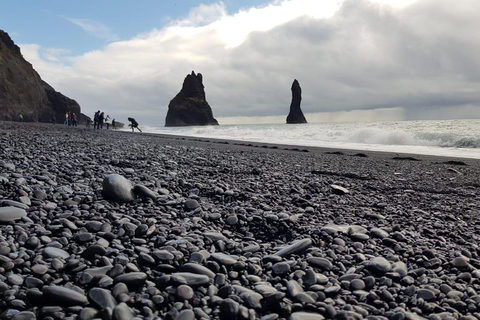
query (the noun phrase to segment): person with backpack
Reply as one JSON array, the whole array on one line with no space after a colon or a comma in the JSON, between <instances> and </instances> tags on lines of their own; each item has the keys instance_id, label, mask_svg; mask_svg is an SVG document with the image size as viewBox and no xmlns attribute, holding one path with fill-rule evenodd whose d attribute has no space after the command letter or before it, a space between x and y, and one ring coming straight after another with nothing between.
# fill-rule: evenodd
<instances>
[{"instance_id":1,"label":"person with backpack","mask_svg":"<svg viewBox=\"0 0 480 320\"><path fill-rule=\"evenodd\" d=\"M98 129L98 124L99 126L98 119L99 121L100 110L99 110L96 112L95 113L93 118L94 124L93 128L96 129Z\"/></svg>"}]
</instances>

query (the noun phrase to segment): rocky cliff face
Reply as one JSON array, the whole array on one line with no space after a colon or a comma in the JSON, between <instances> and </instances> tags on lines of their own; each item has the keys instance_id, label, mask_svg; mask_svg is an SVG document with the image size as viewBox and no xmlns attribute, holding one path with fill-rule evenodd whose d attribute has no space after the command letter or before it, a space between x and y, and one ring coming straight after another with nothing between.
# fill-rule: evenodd
<instances>
[{"instance_id":1,"label":"rocky cliff face","mask_svg":"<svg viewBox=\"0 0 480 320\"><path fill-rule=\"evenodd\" d=\"M218 125L217 121L213 116L212 110L206 100L203 82L203 78L200 73L196 74L192 71L192 73L186 76L181 90L171 101L169 105L165 123L165 127L174 126L184 126L207 125Z\"/></svg>"},{"instance_id":2,"label":"rocky cliff face","mask_svg":"<svg viewBox=\"0 0 480 320\"><path fill-rule=\"evenodd\" d=\"M56 91L49 85L40 78L39 74L35 71L30 63L25 60L20 51L20 49L4 31L0 30L0 120L18 120L21 113L24 121L45 122L52 122L63 123L65 119L65 113L71 110L77 114L79 124L90 118L80 113L80 106L73 100Z\"/></svg>"},{"instance_id":3,"label":"rocky cliff face","mask_svg":"<svg viewBox=\"0 0 480 320\"><path fill-rule=\"evenodd\" d=\"M300 107L302 97L301 96L302 93L301 88L298 81L295 79L293 83L291 88L292 94L292 99L290 107L290 111L288 115L286 120L287 124L300 124L307 123L307 121Z\"/></svg>"}]
</instances>

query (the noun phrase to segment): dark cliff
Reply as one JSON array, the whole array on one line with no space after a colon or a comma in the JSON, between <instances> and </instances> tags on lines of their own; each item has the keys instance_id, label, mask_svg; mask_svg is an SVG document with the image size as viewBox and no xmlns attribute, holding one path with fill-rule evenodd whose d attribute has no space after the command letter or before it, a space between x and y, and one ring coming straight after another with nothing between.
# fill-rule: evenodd
<instances>
[{"instance_id":1,"label":"dark cliff","mask_svg":"<svg viewBox=\"0 0 480 320\"><path fill-rule=\"evenodd\" d=\"M184 126L207 125L218 125L217 121L213 116L212 110L206 100L202 74L196 74L193 72L185 77L181 91L171 100L169 105L165 123L165 127L174 126Z\"/></svg>"},{"instance_id":2,"label":"dark cliff","mask_svg":"<svg viewBox=\"0 0 480 320\"><path fill-rule=\"evenodd\" d=\"M290 107L290 111L288 115L286 120L287 124L300 124L307 123L307 121L302 111L300 106L302 97L301 96L302 93L301 88L298 81L295 79L293 83L291 88L292 94L292 99Z\"/></svg>"},{"instance_id":3,"label":"dark cliff","mask_svg":"<svg viewBox=\"0 0 480 320\"><path fill-rule=\"evenodd\" d=\"M18 120L21 113L24 121L45 122L53 122L63 123L65 119L65 112L72 111L77 114L79 123L86 121L88 117L80 113L80 107L76 101L71 99L56 91L42 79L29 62L25 60L19 48L9 36L9 35L0 29L0 120Z\"/></svg>"}]
</instances>

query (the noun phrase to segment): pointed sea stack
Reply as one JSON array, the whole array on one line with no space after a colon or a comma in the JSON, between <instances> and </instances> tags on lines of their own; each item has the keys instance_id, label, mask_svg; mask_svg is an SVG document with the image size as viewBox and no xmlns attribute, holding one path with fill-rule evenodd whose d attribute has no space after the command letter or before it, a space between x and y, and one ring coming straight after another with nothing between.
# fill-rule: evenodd
<instances>
[{"instance_id":1,"label":"pointed sea stack","mask_svg":"<svg viewBox=\"0 0 480 320\"><path fill-rule=\"evenodd\" d=\"M289 124L302 124L307 123L307 121L300 107L301 101L301 88L298 81L295 79L293 83L291 88L292 94L292 102L291 102L289 115L287 116L286 123Z\"/></svg>"},{"instance_id":2,"label":"pointed sea stack","mask_svg":"<svg viewBox=\"0 0 480 320\"><path fill-rule=\"evenodd\" d=\"M165 127L182 126L218 125L217 121L213 116L212 110L206 100L203 82L203 78L201 73L195 74L193 70L192 73L186 76L181 91L171 100L169 105L165 123Z\"/></svg>"},{"instance_id":3,"label":"pointed sea stack","mask_svg":"<svg viewBox=\"0 0 480 320\"><path fill-rule=\"evenodd\" d=\"M23 121L34 122L54 122L63 123L65 119L65 112L70 111L76 112L78 123L83 123L90 118L80 113L80 107L76 101L65 96L59 92L55 91L49 84L42 80L39 74L35 71L30 63L24 59L19 48L5 31L0 30L0 120L19 120L20 113L23 117Z\"/></svg>"}]
</instances>

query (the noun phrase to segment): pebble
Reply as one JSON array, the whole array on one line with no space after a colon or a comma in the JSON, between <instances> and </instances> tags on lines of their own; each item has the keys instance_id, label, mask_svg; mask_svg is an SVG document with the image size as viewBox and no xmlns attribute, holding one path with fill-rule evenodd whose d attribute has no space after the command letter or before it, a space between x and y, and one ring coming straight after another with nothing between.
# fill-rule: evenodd
<instances>
[{"instance_id":1,"label":"pebble","mask_svg":"<svg viewBox=\"0 0 480 320\"><path fill-rule=\"evenodd\" d=\"M70 254L64 250L59 248L53 247L45 247L47 248L43 249L43 253L46 257L53 258L59 258L66 259L70 257Z\"/></svg>"},{"instance_id":2,"label":"pebble","mask_svg":"<svg viewBox=\"0 0 480 320\"><path fill-rule=\"evenodd\" d=\"M115 201L121 203L130 202L134 200L133 187L129 180L122 176L118 174L109 174L103 179L102 190L104 197L110 200Z\"/></svg>"},{"instance_id":3,"label":"pebble","mask_svg":"<svg viewBox=\"0 0 480 320\"><path fill-rule=\"evenodd\" d=\"M92 304L101 310L108 308L113 309L114 309L117 304L117 303L109 290L104 289L100 288L92 288L88 293L88 297Z\"/></svg>"},{"instance_id":4,"label":"pebble","mask_svg":"<svg viewBox=\"0 0 480 320\"><path fill-rule=\"evenodd\" d=\"M189 272L179 272L171 275L172 280L177 283L181 284L185 284L191 286L202 286L206 285L210 283L210 279L208 276L201 274L196 274Z\"/></svg>"},{"instance_id":5,"label":"pebble","mask_svg":"<svg viewBox=\"0 0 480 320\"><path fill-rule=\"evenodd\" d=\"M391 265L389 261L382 257L376 257L369 261L368 268L374 272L375 273L380 274L384 274L390 271L391 269Z\"/></svg>"},{"instance_id":6,"label":"pebble","mask_svg":"<svg viewBox=\"0 0 480 320\"><path fill-rule=\"evenodd\" d=\"M82 306L88 304L88 300L85 295L76 291L65 287L59 286L47 286L42 289L43 295L45 299L50 305L73 306L77 305Z\"/></svg>"},{"instance_id":7,"label":"pebble","mask_svg":"<svg viewBox=\"0 0 480 320\"><path fill-rule=\"evenodd\" d=\"M147 274L143 272L130 272L132 273L128 273L121 275L120 275L114 278L114 283L121 283L125 284L128 288L136 288L140 287L144 285L147 279Z\"/></svg>"},{"instance_id":8,"label":"pebble","mask_svg":"<svg viewBox=\"0 0 480 320\"><path fill-rule=\"evenodd\" d=\"M8 207L0 207L0 222L10 222L18 220L27 215L26 211L23 209L17 207L13 207L12 206Z\"/></svg>"},{"instance_id":9,"label":"pebble","mask_svg":"<svg viewBox=\"0 0 480 320\"><path fill-rule=\"evenodd\" d=\"M300 240L299 240L288 246L280 250L273 254L282 257L287 257L293 254L300 254L302 253L312 245L312 240L308 238Z\"/></svg>"}]
</instances>

